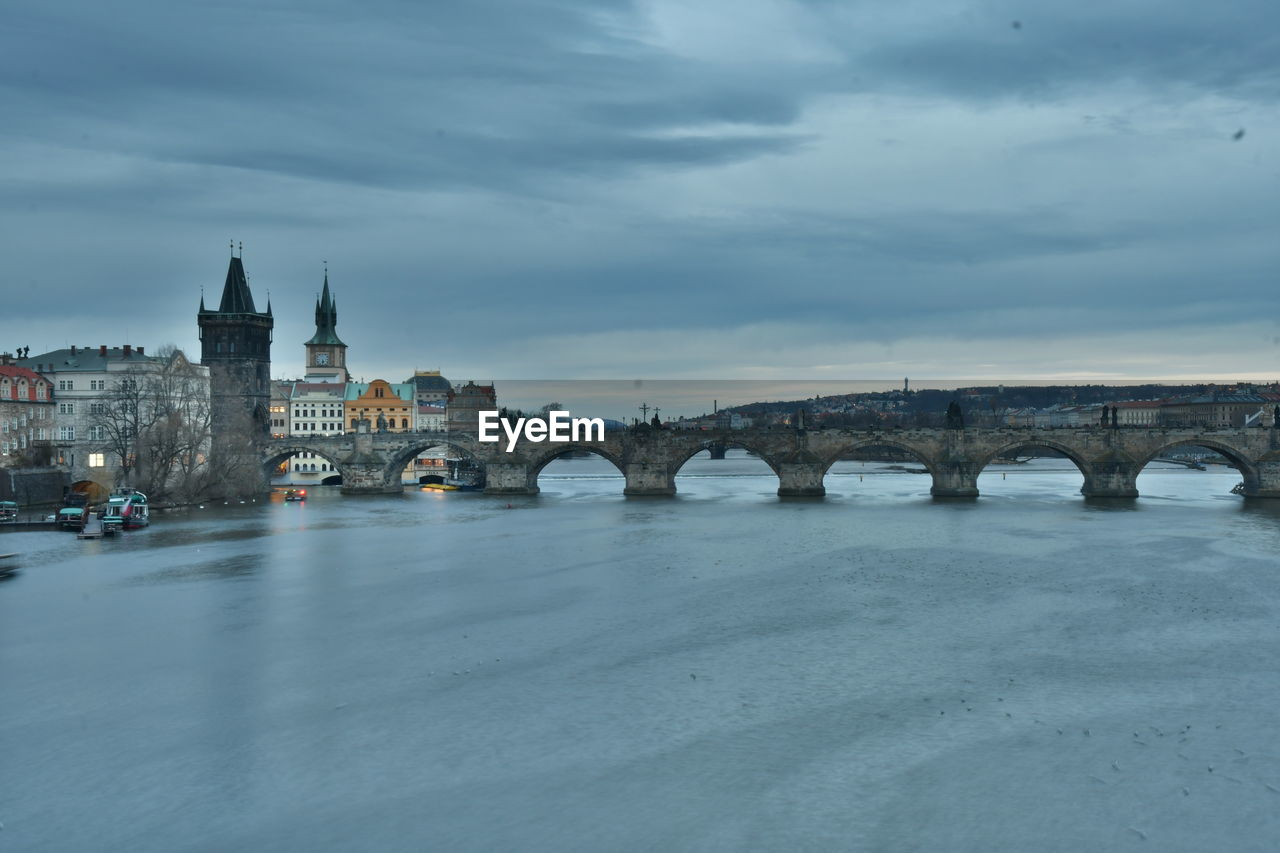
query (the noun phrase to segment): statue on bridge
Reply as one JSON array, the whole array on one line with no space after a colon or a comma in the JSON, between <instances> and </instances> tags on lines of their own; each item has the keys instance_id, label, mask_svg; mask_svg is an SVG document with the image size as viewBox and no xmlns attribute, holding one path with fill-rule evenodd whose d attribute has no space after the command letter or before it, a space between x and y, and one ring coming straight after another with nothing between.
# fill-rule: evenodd
<instances>
[{"instance_id":1,"label":"statue on bridge","mask_svg":"<svg viewBox=\"0 0 1280 853\"><path fill-rule=\"evenodd\" d=\"M1100 425L1104 427L1108 426L1109 416L1109 406L1103 405L1101 412L1101 418Z\"/></svg>"},{"instance_id":2,"label":"statue on bridge","mask_svg":"<svg viewBox=\"0 0 1280 853\"><path fill-rule=\"evenodd\" d=\"M381 412L377 417L377 430L379 433L383 433L387 431L387 419Z\"/></svg>"},{"instance_id":3,"label":"statue on bridge","mask_svg":"<svg viewBox=\"0 0 1280 853\"><path fill-rule=\"evenodd\" d=\"M964 422L963 413L958 403L953 400L948 406L946 413L946 429L964 429Z\"/></svg>"},{"instance_id":4,"label":"statue on bridge","mask_svg":"<svg viewBox=\"0 0 1280 853\"><path fill-rule=\"evenodd\" d=\"M1118 428L1118 408L1113 406L1111 409L1111 428Z\"/></svg>"}]
</instances>

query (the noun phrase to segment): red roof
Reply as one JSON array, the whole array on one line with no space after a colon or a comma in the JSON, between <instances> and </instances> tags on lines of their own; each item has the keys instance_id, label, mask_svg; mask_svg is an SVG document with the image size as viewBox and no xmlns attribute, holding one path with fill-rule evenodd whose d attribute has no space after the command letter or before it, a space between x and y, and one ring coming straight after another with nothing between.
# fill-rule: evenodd
<instances>
[{"instance_id":1,"label":"red roof","mask_svg":"<svg viewBox=\"0 0 1280 853\"><path fill-rule=\"evenodd\" d=\"M0 375L5 375L17 378L24 378L30 381L49 383L35 372L27 368L14 365L0 365Z\"/></svg>"},{"instance_id":2,"label":"red roof","mask_svg":"<svg viewBox=\"0 0 1280 853\"><path fill-rule=\"evenodd\" d=\"M52 393L46 394L38 399L36 395L36 388L42 385L51 389L52 385L48 380L28 368L12 365L0 365L0 377L8 378L12 380L6 397L0 398L11 401L34 402L51 402ZM18 397L19 380L27 380L26 397Z\"/></svg>"}]
</instances>

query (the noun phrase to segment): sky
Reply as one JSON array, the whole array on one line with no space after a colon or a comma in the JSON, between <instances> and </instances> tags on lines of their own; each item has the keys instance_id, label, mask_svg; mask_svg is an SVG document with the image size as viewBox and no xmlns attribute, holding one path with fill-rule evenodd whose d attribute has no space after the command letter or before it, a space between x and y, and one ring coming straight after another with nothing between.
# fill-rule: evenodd
<instances>
[{"instance_id":1,"label":"sky","mask_svg":"<svg viewBox=\"0 0 1280 853\"><path fill-rule=\"evenodd\" d=\"M450 379L1019 377L1066 380L1280 378L1280 144L1280 6L1272 2L838 2L834 0L573 0L149 2L0 2L0 246L6 259L0 349L171 343L198 353L194 313L201 296L218 299L232 240L240 242L254 297L276 314L273 375L298 376L326 261L355 377L401 380L415 369L441 369Z\"/></svg>"}]
</instances>

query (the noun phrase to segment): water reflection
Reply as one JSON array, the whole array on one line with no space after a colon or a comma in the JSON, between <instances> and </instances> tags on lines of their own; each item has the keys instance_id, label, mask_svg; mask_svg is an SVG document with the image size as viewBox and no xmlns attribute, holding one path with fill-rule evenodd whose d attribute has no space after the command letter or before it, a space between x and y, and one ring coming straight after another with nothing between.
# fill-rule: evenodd
<instances>
[{"instance_id":1,"label":"water reflection","mask_svg":"<svg viewBox=\"0 0 1280 853\"><path fill-rule=\"evenodd\" d=\"M244 555L218 558L140 574L125 579L122 583L127 584L148 585L179 582L237 579L253 576L265 564L263 555L255 553Z\"/></svg>"}]
</instances>

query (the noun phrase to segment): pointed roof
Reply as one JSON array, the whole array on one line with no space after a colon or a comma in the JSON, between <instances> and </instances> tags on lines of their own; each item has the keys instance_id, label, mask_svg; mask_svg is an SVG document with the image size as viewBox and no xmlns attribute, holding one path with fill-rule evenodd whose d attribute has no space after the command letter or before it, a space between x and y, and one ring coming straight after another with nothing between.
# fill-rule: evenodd
<instances>
[{"instance_id":1,"label":"pointed roof","mask_svg":"<svg viewBox=\"0 0 1280 853\"><path fill-rule=\"evenodd\" d=\"M230 263L224 288L218 310L219 313L233 313L237 314L252 313L257 313L248 285L241 259L237 257L231 257Z\"/></svg>"},{"instance_id":2,"label":"pointed roof","mask_svg":"<svg viewBox=\"0 0 1280 853\"><path fill-rule=\"evenodd\" d=\"M336 333L336 323L337 319L336 302L331 295L326 271L321 298L317 302L315 312L316 331L312 338L305 345L329 345L346 346L338 337Z\"/></svg>"}]
</instances>

